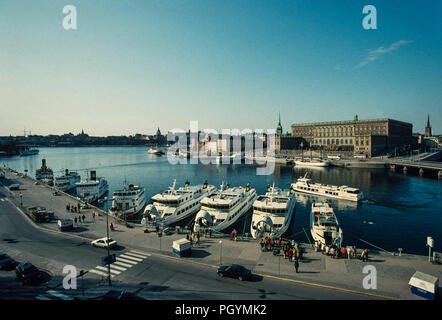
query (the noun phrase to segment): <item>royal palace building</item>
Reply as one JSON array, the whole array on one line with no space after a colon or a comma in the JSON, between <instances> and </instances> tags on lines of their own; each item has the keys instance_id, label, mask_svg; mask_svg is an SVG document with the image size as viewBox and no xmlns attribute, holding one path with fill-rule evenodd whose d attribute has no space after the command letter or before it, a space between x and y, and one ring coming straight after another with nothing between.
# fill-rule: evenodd
<instances>
[{"instance_id":1,"label":"royal palace building","mask_svg":"<svg viewBox=\"0 0 442 320\"><path fill-rule=\"evenodd\" d=\"M358 120L357 115L354 120L348 121L341 121L310 123L296 124L291 125L291 136L303 138L313 149L336 150L341 150L352 151L356 154L366 154L369 156L374 156L395 148L411 144L413 140L412 135L412 124L391 119Z\"/></svg>"}]
</instances>

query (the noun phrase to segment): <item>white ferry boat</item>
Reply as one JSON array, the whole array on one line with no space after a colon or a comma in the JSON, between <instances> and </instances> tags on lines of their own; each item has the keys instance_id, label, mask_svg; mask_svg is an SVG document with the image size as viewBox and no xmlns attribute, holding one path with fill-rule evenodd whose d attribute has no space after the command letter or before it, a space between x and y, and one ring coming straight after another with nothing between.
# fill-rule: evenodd
<instances>
[{"instance_id":1,"label":"white ferry boat","mask_svg":"<svg viewBox=\"0 0 442 320\"><path fill-rule=\"evenodd\" d=\"M76 172L71 172L67 169L66 168L65 175L58 177L55 178L55 187L59 190L65 192L66 192L76 187L76 183L81 181L81 179L80 175Z\"/></svg>"},{"instance_id":2,"label":"white ferry boat","mask_svg":"<svg viewBox=\"0 0 442 320\"><path fill-rule=\"evenodd\" d=\"M122 190L116 190L113 192L111 209L109 209L109 214L121 219L126 219L130 217L135 216L143 209L146 203L146 194L145 189L134 185L130 184L128 188L125 182Z\"/></svg>"},{"instance_id":3,"label":"white ferry boat","mask_svg":"<svg viewBox=\"0 0 442 320\"><path fill-rule=\"evenodd\" d=\"M167 190L152 197L153 203L146 206L141 224L146 225L150 222L157 224L162 224L163 227L170 226L175 226L192 219L195 214L200 210L201 206L200 200L207 196L211 195L215 191L215 187L208 185L207 181L202 185L189 186L191 184L187 181L184 187L180 187L176 189L176 180L174 180L172 186Z\"/></svg>"},{"instance_id":4,"label":"white ferry boat","mask_svg":"<svg viewBox=\"0 0 442 320\"><path fill-rule=\"evenodd\" d=\"M297 167L329 167L330 165L330 161L326 160L318 159L302 159L300 160L295 160L294 162Z\"/></svg>"},{"instance_id":5,"label":"white ferry boat","mask_svg":"<svg viewBox=\"0 0 442 320\"><path fill-rule=\"evenodd\" d=\"M82 200L87 203L93 203L97 201L102 197L108 192L108 183L106 179L102 177L96 177L96 171L91 171L90 179L88 179L76 183L76 192L78 197Z\"/></svg>"},{"instance_id":6,"label":"white ferry boat","mask_svg":"<svg viewBox=\"0 0 442 320\"><path fill-rule=\"evenodd\" d=\"M36 180L47 184L52 186L54 181L53 170L46 166L46 159L42 159L42 166L41 168L36 170Z\"/></svg>"},{"instance_id":7,"label":"white ferry boat","mask_svg":"<svg viewBox=\"0 0 442 320\"><path fill-rule=\"evenodd\" d=\"M295 191L307 193L316 195L329 197L338 199L354 201L359 201L364 198L363 193L357 188L350 187L346 186L340 186L326 185L318 183L314 183L311 179L307 178L307 174L303 177L297 179L296 183L292 183L292 187Z\"/></svg>"},{"instance_id":8,"label":"white ferry boat","mask_svg":"<svg viewBox=\"0 0 442 320\"><path fill-rule=\"evenodd\" d=\"M312 203L312 209L310 219L311 229L311 233L314 241L326 246L337 245L342 245L343 239L343 233L340 227L337 219L332 208L325 201L320 203Z\"/></svg>"},{"instance_id":9,"label":"white ferry boat","mask_svg":"<svg viewBox=\"0 0 442 320\"><path fill-rule=\"evenodd\" d=\"M296 203L295 193L292 188L284 190L277 188L268 186L267 193L258 197L253 204L253 214L251 224L251 234L254 239L264 236L269 236L278 237L284 234L288 229L293 221Z\"/></svg>"},{"instance_id":10,"label":"white ferry boat","mask_svg":"<svg viewBox=\"0 0 442 320\"><path fill-rule=\"evenodd\" d=\"M194 230L197 231L202 226L209 227L215 231L221 232L226 230L230 227L249 211L257 197L255 189L251 188L249 184L247 184L246 188L240 187L236 187L230 188L228 183L225 190L223 184L222 184L219 190L211 195L206 197L201 200L201 209L196 216L195 221Z\"/></svg>"}]
</instances>

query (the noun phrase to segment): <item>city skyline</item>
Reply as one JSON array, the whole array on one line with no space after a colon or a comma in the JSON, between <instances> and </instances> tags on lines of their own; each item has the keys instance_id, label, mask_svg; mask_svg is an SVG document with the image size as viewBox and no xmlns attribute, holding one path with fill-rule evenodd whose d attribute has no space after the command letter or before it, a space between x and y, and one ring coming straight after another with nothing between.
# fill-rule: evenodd
<instances>
[{"instance_id":1,"label":"city skyline","mask_svg":"<svg viewBox=\"0 0 442 320\"><path fill-rule=\"evenodd\" d=\"M244 1L127 2L108 1L104 2L70 1L78 10L78 30L67 31L62 28L64 2L13 2L0 4L1 43L5 49L0 54L0 63L3 69L0 85L3 115L0 119L0 136L22 135L25 128L38 135L86 132L93 136L154 134L159 126L164 134L173 127L188 130L190 120L198 120L200 129L245 128L275 129L280 111L283 131L288 132L292 123L350 120L357 114L360 119L390 118L412 123L414 132L423 133L428 113L434 134L440 134L442 125L441 106L442 58L441 31L442 3L430 0L424 8L416 1L396 2L370 2L377 7L378 30L363 30L362 25L364 1L341 2L263 1Z\"/></svg>"}]
</instances>

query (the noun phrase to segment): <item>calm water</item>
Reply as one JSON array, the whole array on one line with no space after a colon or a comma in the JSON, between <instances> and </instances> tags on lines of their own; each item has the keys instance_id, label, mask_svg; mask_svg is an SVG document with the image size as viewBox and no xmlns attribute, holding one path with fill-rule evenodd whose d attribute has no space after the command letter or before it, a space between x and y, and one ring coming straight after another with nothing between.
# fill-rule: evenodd
<instances>
[{"instance_id":1,"label":"calm water","mask_svg":"<svg viewBox=\"0 0 442 320\"><path fill-rule=\"evenodd\" d=\"M442 181L380 170L331 168L327 169L308 169L313 180L323 183L337 185L346 185L358 187L363 191L367 199L357 206L347 202L332 201L338 219L344 231L344 244L369 247L363 240L390 251L396 251L400 248L409 253L428 254L425 237L430 236L434 237L436 251L442 251L442 203L441 199ZM61 175L65 169L75 170L85 177L89 169L97 170L97 176L107 177L111 194L113 190L122 187L125 177L127 182L145 187L149 198L155 194L164 190L177 178L177 185L183 185L187 179L194 184L200 184L205 180L218 187L223 180L230 182L231 186L251 184L259 194L265 193L267 184L288 188L297 178L305 173L307 169L296 169L286 166L276 166L274 174L270 176L256 176L256 166L248 165L170 165L166 158L148 154L145 147L96 147L92 148L40 148L40 155L25 157L12 157L0 159L1 163L22 173L26 168L32 177L41 165L41 159L46 158L48 166L54 170L55 176ZM312 198L301 194L297 198L295 221L293 231L295 239L304 242L308 241L302 229L309 231L309 217Z\"/></svg>"}]
</instances>

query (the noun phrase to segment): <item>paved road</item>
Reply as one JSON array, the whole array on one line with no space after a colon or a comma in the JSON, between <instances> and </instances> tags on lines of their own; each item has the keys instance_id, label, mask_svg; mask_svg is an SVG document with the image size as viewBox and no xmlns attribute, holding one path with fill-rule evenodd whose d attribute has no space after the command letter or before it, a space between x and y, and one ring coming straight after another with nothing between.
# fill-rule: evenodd
<instances>
[{"instance_id":1,"label":"paved road","mask_svg":"<svg viewBox=\"0 0 442 320\"><path fill-rule=\"evenodd\" d=\"M114 277L111 279L117 284L130 286L131 291L137 291L140 296L151 299L343 299L365 299L369 297L326 289L295 284L288 282L256 276L253 281L243 282L233 279L219 278L213 268L146 252L134 251L129 248L121 247L113 251L119 260L112 272ZM8 253L19 261L28 260L47 272L47 276L44 283L33 287L24 287L15 280L13 271L0 271L0 299L16 298L63 299L67 297L82 297L82 290L93 290L99 283L103 284L101 273L106 272L100 266L101 257L106 254L106 250L91 247L88 241L38 229L7 200L1 201L8 196L8 192L0 187L0 250ZM65 265L73 265L79 270L90 270L79 284L80 290L65 291L61 286L63 275L62 270ZM59 293L66 295L61 297Z\"/></svg>"}]
</instances>

